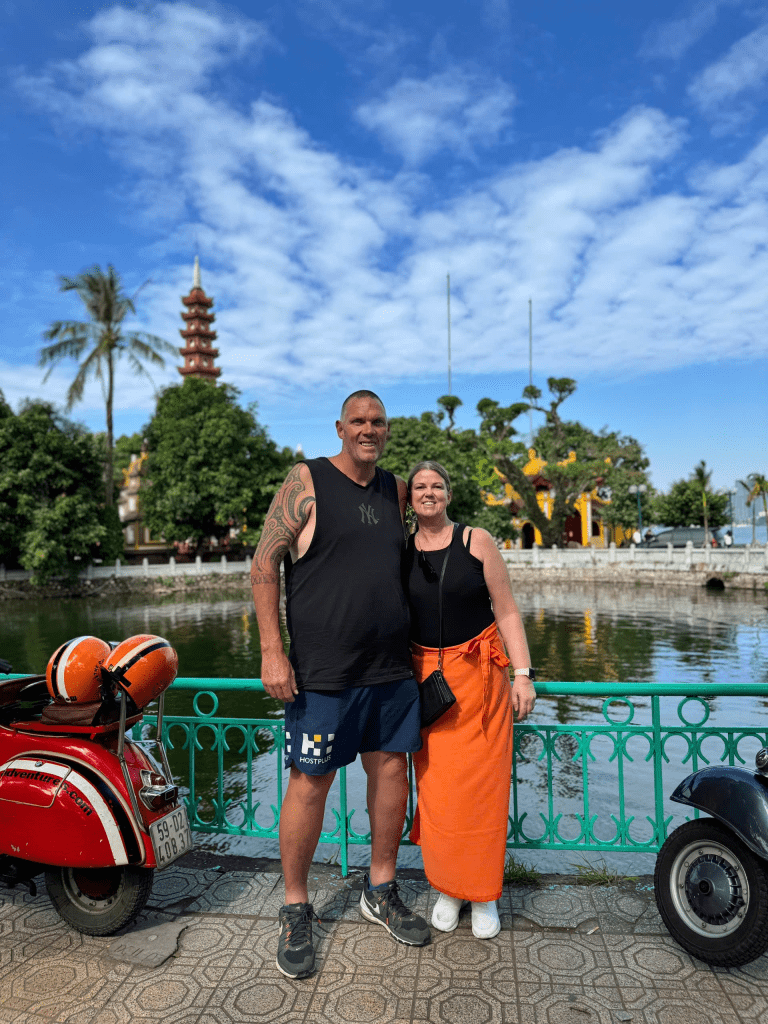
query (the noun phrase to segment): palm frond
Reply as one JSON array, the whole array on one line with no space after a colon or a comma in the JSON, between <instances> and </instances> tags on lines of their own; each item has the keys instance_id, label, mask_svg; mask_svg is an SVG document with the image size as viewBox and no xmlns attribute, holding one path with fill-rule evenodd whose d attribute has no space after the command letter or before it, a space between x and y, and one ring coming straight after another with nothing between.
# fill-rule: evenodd
<instances>
[{"instance_id":1,"label":"palm frond","mask_svg":"<svg viewBox=\"0 0 768 1024\"><path fill-rule=\"evenodd\" d=\"M127 343L126 351L134 356L134 358L142 358L156 366L165 367L165 359L149 344L138 335L132 334L126 338Z\"/></svg>"}]
</instances>

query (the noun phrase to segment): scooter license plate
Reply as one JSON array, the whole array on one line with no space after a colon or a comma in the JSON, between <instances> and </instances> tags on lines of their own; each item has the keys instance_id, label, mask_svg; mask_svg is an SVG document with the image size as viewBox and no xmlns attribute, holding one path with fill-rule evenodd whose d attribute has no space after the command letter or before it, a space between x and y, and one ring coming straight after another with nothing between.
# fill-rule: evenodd
<instances>
[{"instance_id":1,"label":"scooter license plate","mask_svg":"<svg viewBox=\"0 0 768 1024\"><path fill-rule=\"evenodd\" d=\"M150 825L149 832L158 868L163 868L191 849L192 842L186 809L182 806Z\"/></svg>"}]
</instances>

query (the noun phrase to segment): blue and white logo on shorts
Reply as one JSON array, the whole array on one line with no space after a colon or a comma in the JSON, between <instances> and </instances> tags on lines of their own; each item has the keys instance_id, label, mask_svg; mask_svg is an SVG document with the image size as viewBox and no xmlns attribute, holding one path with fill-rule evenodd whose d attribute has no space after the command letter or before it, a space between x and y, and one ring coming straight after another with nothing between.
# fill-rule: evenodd
<instances>
[{"instance_id":1,"label":"blue and white logo on shorts","mask_svg":"<svg viewBox=\"0 0 768 1024\"><path fill-rule=\"evenodd\" d=\"M302 733L301 752L298 759L299 763L312 764L321 764L330 761L335 734L314 734Z\"/></svg>"}]
</instances>

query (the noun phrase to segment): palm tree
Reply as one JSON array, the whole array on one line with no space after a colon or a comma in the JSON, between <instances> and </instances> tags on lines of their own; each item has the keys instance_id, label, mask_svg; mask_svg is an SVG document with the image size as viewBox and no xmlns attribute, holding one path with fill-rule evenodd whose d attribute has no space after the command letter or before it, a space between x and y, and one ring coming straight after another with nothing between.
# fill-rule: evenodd
<instances>
[{"instance_id":1,"label":"palm tree","mask_svg":"<svg viewBox=\"0 0 768 1024\"><path fill-rule=\"evenodd\" d=\"M749 492L746 501L749 506L761 496L764 508L766 531L766 539L768 544L768 503L766 499L768 494L768 477L756 473L748 474L747 481L750 483L741 482Z\"/></svg>"},{"instance_id":2,"label":"palm tree","mask_svg":"<svg viewBox=\"0 0 768 1024\"><path fill-rule=\"evenodd\" d=\"M694 469L692 480L701 489L702 497L704 525L705 534L704 539L704 545L707 546L709 542L708 527L708 518L706 496L707 491L710 485L712 471L706 469L706 463L703 459Z\"/></svg>"},{"instance_id":3,"label":"palm tree","mask_svg":"<svg viewBox=\"0 0 768 1024\"><path fill-rule=\"evenodd\" d=\"M55 364L66 358L82 359L77 373L67 392L66 407L67 413L82 397L85 384L89 377L96 376L100 381L105 400L107 432L106 440L107 452L105 475L107 505L113 504L113 406L115 363L124 354L135 373L150 376L142 361L163 367L165 362L160 353L175 354L175 348L162 338L143 332L123 332L122 323L127 315L135 313L134 300L124 294L119 274L110 264L105 272L96 265L74 277L60 276L60 291L76 291L91 317L90 321L55 321L42 337L54 343L40 349L39 366L50 365L43 381L48 378Z\"/></svg>"}]
</instances>

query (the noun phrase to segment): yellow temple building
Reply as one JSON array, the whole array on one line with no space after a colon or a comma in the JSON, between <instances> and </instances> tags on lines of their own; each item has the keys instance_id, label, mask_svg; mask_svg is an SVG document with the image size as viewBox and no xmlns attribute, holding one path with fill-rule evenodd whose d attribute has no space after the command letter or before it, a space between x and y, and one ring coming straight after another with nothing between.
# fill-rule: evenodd
<instances>
[{"instance_id":1,"label":"yellow temple building","mask_svg":"<svg viewBox=\"0 0 768 1024\"><path fill-rule=\"evenodd\" d=\"M619 546L626 540L627 534L621 527L613 527L604 522L601 511L610 501L599 497L597 487L589 492L583 492L575 503L577 514L570 516L565 523L563 543L569 546L590 546L598 548L608 547L613 540ZM529 460L523 471L534 485L539 506L547 517L551 517L552 498L551 487L544 474L547 461L540 458L532 447L528 451ZM506 505L520 507L520 496L500 472L495 470L503 484L501 493L486 493L486 502L491 506ZM524 549L543 544L541 533L529 520L513 516L513 523L520 532L521 539L520 544ZM569 461L575 461L575 452L570 452Z\"/></svg>"}]
</instances>

